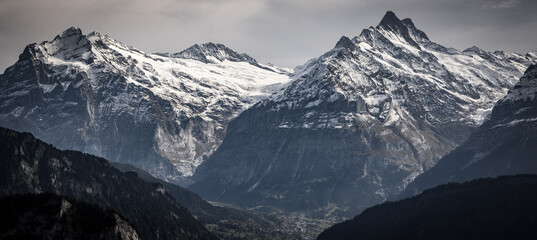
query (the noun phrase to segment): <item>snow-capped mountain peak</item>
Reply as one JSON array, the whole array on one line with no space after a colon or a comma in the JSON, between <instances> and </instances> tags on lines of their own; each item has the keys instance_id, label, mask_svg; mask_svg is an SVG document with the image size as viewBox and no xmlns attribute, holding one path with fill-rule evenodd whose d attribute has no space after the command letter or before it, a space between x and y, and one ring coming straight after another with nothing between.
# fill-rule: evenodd
<instances>
[{"instance_id":1,"label":"snow-capped mountain peak","mask_svg":"<svg viewBox=\"0 0 537 240\"><path fill-rule=\"evenodd\" d=\"M258 101L267 97L290 80L289 73L286 69L261 64L245 54L239 54L223 45L210 43L194 46L173 56L147 53L96 32L84 35L80 29L72 27L66 30L51 41L28 45L17 63L10 67L0 77L1 87L0 125L18 130L32 132L38 137L59 147L87 152L115 161L131 163L163 179L173 180L180 176L191 176L195 169L221 142L228 122L242 111Z\"/></svg>"},{"instance_id":2,"label":"snow-capped mountain peak","mask_svg":"<svg viewBox=\"0 0 537 240\"><path fill-rule=\"evenodd\" d=\"M452 122L451 119L462 118L473 126L480 125L489 113L493 105L517 80L529 63L537 59L534 55L513 53L488 53L476 47L461 52L452 48L447 48L430 41L426 34L417 28L409 18L401 20L389 10L377 27L372 27L363 30L361 34L351 40L345 36L341 37L333 50L295 69L295 80L280 95L274 96L272 100L285 102L287 106L299 107L304 105L313 106L325 102L333 101L341 97L350 101L365 102L370 114L391 123L390 116L395 120L409 114L396 110L402 105L412 104L404 99L410 95L402 92L414 92L420 89L432 88L422 94L443 92L448 99L444 99L437 102L433 96L428 100L418 96L414 101L424 101L423 106L442 105L441 101L469 105L464 107L450 107L441 111L432 111L426 107L413 118L426 118L428 122L435 124ZM389 111L382 113L383 103L392 105Z\"/></svg>"},{"instance_id":3,"label":"snow-capped mountain peak","mask_svg":"<svg viewBox=\"0 0 537 240\"><path fill-rule=\"evenodd\" d=\"M172 57L182 58L189 59L194 59L206 63L214 63L216 59L219 62L226 60L237 62L246 62L254 64L258 62L251 57L246 54L240 54L234 51L222 44L217 44L210 42L200 45L196 44L178 53L171 54Z\"/></svg>"},{"instance_id":4,"label":"snow-capped mountain peak","mask_svg":"<svg viewBox=\"0 0 537 240\"><path fill-rule=\"evenodd\" d=\"M378 29L391 30L389 31L400 32L407 30L406 27L400 19L396 16L394 12L388 10L380 22L377 26Z\"/></svg>"},{"instance_id":5,"label":"snow-capped mountain peak","mask_svg":"<svg viewBox=\"0 0 537 240\"><path fill-rule=\"evenodd\" d=\"M38 58L45 57L50 57L59 58L67 60L79 58L83 58L87 59L90 55L86 54L91 50L91 44L79 28L71 27L66 30L57 36L51 41L46 41L39 44L31 44L27 46L22 54L20 55L19 60L28 59L34 57Z\"/></svg>"},{"instance_id":6,"label":"snow-capped mountain peak","mask_svg":"<svg viewBox=\"0 0 537 240\"><path fill-rule=\"evenodd\" d=\"M486 54L487 52L483 50L476 46L473 46L463 50L464 53L471 53L482 54Z\"/></svg>"},{"instance_id":7,"label":"snow-capped mountain peak","mask_svg":"<svg viewBox=\"0 0 537 240\"><path fill-rule=\"evenodd\" d=\"M401 40L414 47L420 49L419 42L425 41L429 41L428 37L420 30L415 27L412 21L408 18L403 21L400 20L392 11L388 11L376 28L379 31L383 33L384 37Z\"/></svg>"},{"instance_id":8,"label":"snow-capped mountain peak","mask_svg":"<svg viewBox=\"0 0 537 240\"><path fill-rule=\"evenodd\" d=\"M74 44L70 44L74 41L76 43L83 38L84 38L84 36L81 29L77 27L70 27L64 31L60 34L56 36L52 42L55 42L60 41L64 43L64 45L72 45Z\"/></svg>"}]
</instances>

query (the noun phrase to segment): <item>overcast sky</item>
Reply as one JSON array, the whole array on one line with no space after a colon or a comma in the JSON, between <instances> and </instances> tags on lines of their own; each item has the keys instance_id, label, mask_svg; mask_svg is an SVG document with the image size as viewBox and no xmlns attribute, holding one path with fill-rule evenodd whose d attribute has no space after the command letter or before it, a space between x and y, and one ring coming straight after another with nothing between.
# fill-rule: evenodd
<instances>
[{"instance_id":1,"label":"overcast sky","mask_svg":"<svg viewBox=\"0 0 537 240\"><path fill-rule=\"evenodd\" d=\"M537 0L318 0L154 0L150 1L136 0L0 0L0 72L14 63L27 44L49 40L71 26L78 26L86 33L97 31L146 52L177 52L197 43L213 42L222 43L238 52L247 53L261 62L286 67L294 67L331 49L342 35L350 37L358 35L364 28L377 25L387 10L393 10L399 18L411 18L417 27L424 31L432 41L461 50L475 45L488 51L499 50L526 52L537 49Z\"/></svg>"}]
</instances>

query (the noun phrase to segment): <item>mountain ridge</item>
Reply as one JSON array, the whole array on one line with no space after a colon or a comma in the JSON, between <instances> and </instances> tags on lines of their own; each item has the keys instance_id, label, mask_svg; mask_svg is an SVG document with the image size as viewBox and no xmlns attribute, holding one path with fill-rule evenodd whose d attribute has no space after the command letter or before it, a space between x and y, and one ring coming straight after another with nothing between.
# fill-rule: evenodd
<instances>
[{"instance_id":1,"label":"mountain ridge","mask_svg":"<svg viewBox=\"0 0 537 240\"><path fill-rule=\"evenodd\" d=\"M533 136L537 133L537 111L535 107L537 102L537 65L530 65L518 83L510 90L506 96L497 102L492 111L490 118L485 122L460 146L439 161L437 165L416 178L399 197L408 197L434 186L452 181L457 182L472 180L476 178L493 177L503 175L526 174L537 174L537 165L534 158L537 154L534 147L537 143L537 139Z\"/></svg>"},{"instance_id":2,"label":"mountain ridge","mask_svg":"<svg viewBox=\"0 0 537 240\"><path fill-rule=\"evenodd\" d=\"M478 179L467 182L444 184L425 191L419 195L394 202L386 202L367 209L352 219L335 225L327 229L317 237L318 240L331 239L355 239L359 237L365 239L504 239L516 238L521 239L530 238L536 233L532 227L535 223L534 215L537 210L531 203L535 197L535 190L537 186L537 175L517 175Z\"/></svg>"},{"instance_id":3,"label":"mountain ridge","mask_svg":"<svg viewBox=\"0 0 537 240\"><path fill-rule=\"evenodd\" d=\"M0 197L0 208L2 212L2 224L0 228L0 238L5 239L37 239L41 238L60 239L113 239L136 240L140 239L136 231L128 221L114 210L104 209L96 205L77 200L70 199L62 196L48 193L49 194L28 194L4 196Z\"/></svg>"},{"instance_id":4,"label":"mountain ridge","mask_svg":"<svg viewBox=\"0 0 537 240\"><path fill-rule=\"evenodd\" d=\"M212 57L217 59L219 61L229 60L238 62L243 61L248 62L252 64L256 64L258 62L247 54L240 54L230 49L222 44L216 44L212 42L202 44L196 44L184 50L177 53L171 54L171 56L179 58L186 58L195 59L207 63L211 62L207 57Z\"/></svg>"}]
</instances>

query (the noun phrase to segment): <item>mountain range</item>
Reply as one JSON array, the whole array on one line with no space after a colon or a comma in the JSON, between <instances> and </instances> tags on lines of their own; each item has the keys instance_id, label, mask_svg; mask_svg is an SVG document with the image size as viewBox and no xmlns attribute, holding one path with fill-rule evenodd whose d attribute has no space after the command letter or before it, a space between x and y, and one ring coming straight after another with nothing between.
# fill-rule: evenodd
<instances>
[{"instance_id":1,"label":"mountain range","mask_svg":"<svg viewBox=\"0 0 537 240\"><path fill-rule=\"evenodd\" d=\"M63 234L64 224L77 225L78 211L64 221L57 217L57 202L80 203L82 209L101 208L97 217L116 221L102 228L107 236L148 239L287 239L309 238L335 222L363 213L324 232L318 239L348 238L358 234L365 238L390 238L391 234L403 236L423 225L425 239L441 225L459 219L448 210L465 204L474 197L482 199L493 185L502 186L496 196L505 206L510 187L518 189L530 188L534 177L527 175L446 185L426 190L445 183L506 175L536 173L537 117L537 50L527 53L488 52L474 46L462 51L435 43L408 18L402 20L389 10L377 26L367 28L353 38L341 37L332 50L291 70L261 63L246 54L240 54L221 44L198 44L177 53L146 53L97 32L85 34L78 28L71 27L50 41L27 45L17 62L0 75L0 200L17 201L10 195L21 194L29 202L44 198L56 209L41 216L59 224L58 231L42 228L52 234ZM446 221L418 222L429 210L448 216ZM499 207L496 203L484 200L484 211ZM404 234L399 220L415 224ZM467 228L460 228L468 236L443 234L449 238L472 236ZM412 198L370 207L388 200L416 196ZM42 211L21 206L24 213L33 214ZM393 233L383 228L385 223L394 227ZM417 206L425 206L415 213L407 211ZM516 211L532 208L522 204ZM531 194L514 200L526 201ZM463 213L470 214L469 208L461 207ZM26 224L32 219L18 217ZM497 217L476 212L478 216ZM437 210L443 205L448 212Z\"/></svg>"},{"instance_id":2,"label":"mountain range","mask_svg":"<svg viewBox=\"0 0 537 240\"><path fill-rule=\"evenodd\" d=\"M392 12L387 12L378 25L363 30L360 35L351 39L342 36L332 50L294 70L293 80L279 92L249 108L229 123L226 136L218 149L198 167L193 178L195 183L189 187L209 200L233 204L260 211L296 214L321 219L353 216L368 207L381 202L401 192L415 177L434 166L438 160L458 146L487 119L494 104L511 89L529 65L537 60L537 52L522 54L497 51L490 53L475 47L460 51L442 46L434 42L409 19L400 19Z\"/></svg>"}]
</instances>

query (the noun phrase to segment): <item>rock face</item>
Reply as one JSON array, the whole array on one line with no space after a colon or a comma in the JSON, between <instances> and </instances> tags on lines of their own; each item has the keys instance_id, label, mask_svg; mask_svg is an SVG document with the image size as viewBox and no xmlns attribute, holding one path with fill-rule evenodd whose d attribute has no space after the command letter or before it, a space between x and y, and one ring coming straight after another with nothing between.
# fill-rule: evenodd
<instances>
[{"instance_id":1,"label":"rock face","mask_svg":"<svg viewBox=\"0 0 537 240\"><path fill-rule=\"evenodd\" d=\"M222 45L209 43L194 46L178 54L148 54L95 32L85 35L78 28L70 28L51 41L27 46L17 62L0 75L0 126L28 132L60 148L77 150L103 157L112 161L129 163L146 170L155 176L168 181L181 183L182 177L192 175L194 170L221 142L225 134L227 123L241 111L266 96L289 80L287 71L258 63L252 58L244 54L239 54Z\"/></svg>"},{"instance_id":2,"label":"rock face","mask_svg":"<svg viewBox=\"0 0 537 240\"><path fill-rule=\"evenodd\" d=\"M318 236L317 240L385 239L518 239L531 239L537 232L534 227L537 223L535 216L537 212L537 206L533 204L537 195L537 175L520 175L518 176L504 176L493 179L481 179L463 183L453 183L440 186L427 190L415 197L395 202L389 202L369 208L353 219L334 225Z\"/></svg>"},{"instance_id":3,"label":"rock face","mask_svg":"<svg viewBox=\"0 0 537 240\"><path fill-rule=\"evenodd\" d=\"M2 214L2 222L0 232L0 238L5 239L106 239L139 240L138 234L128 221L118 215L115 211L102 209L99 206L65 198L54 194L43 194L35 195L30 194L26 195L21 195L9 196L0 198L0 207Z\"/></svg>"},{"instance_id":4,"label":"rock face","mask_svg":"<svg viewBox=\"0 0 537 240\"><path fill-rule=\"evenodd\" d=\"M532 65L527 70L524 75L509 93L494 106L490 118L458 148L440 160L437 165L417 178L407 188L401 196L410 196L432 187L449 182L460 182L478 178L528 173L537 174L537 65Z\"/></svg>"},{"instance_id":5,"label":"rock face","mask_svg":"<svg viewBox=\"0 0 537 240\"><path fill-rule=\"evenodd\" d=\"M323 219L335 216L352 216L367 207L383 201L392 195L398 193L419 174L432 167L442 157L464 141L486 118L494 104L512 87L530 63L537 59L536 51L526 54L496 52L489 53L474 47L462 52L434 43L408 19L401 20L389 11L377 27L370 27L352 39L343 36L331 51L295 69L293 81L283 90L248 109L230 123L225 139L216 152L197 169L194 178L196 182L190 188L210 200L231 203L267 212L280 211L305 213Z\"/></svg>"},{"instance_id":6,"label":"rock face","mask_svg":"<svg viewBox=\"0 0 537 240\"><path fill-rule=\"evenodd\" d=\"M19 133L8 129L0 128L0 196L31 193L53 193L75 199L80 199L107 208L111 208L116 210L130 221L142 239L217 239L201 224L191 215L187 209L181 206L166 192L161 184L150 184L131 174L125 174L114 168L104 159L75 151L62 151L36 139L29 133Z\"/></svg>"}]
</instances>

